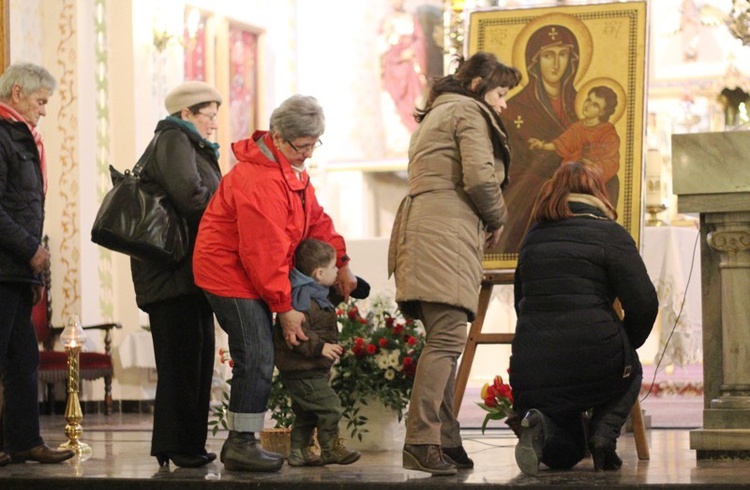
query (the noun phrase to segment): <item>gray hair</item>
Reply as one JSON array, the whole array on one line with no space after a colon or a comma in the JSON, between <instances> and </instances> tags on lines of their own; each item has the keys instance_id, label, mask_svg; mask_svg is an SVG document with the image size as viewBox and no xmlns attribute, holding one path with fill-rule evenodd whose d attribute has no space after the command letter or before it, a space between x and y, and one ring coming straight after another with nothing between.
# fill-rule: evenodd
<instances>
[{"instance_id":1,"label":"gray hair","mask_svg":"<svg viewBox=\"0 0 750 490\"><path fill-rule=\"evenodd\" d=\"M323 111L316 98L297 94L290 97L281 103L273 112L270 119L270 130L277 132L284 140L293 140L302 137L318 137L322 135L325 129L325 119Z\"/></svg>"},{"instance_id":2,"label":"gray hair","mask_svg":"<svg viewBox=\"0 0 750 490\"><path fill-rule=\"evenodd\" d=\"M57 82L47 69L41 66L30 63L15 63L7 68L0 78L0 99L10 99L13 86L18 84L25 95L29 95L43 88L49 89L50 93L56 88Z\"/></svg>"}]
</instances>

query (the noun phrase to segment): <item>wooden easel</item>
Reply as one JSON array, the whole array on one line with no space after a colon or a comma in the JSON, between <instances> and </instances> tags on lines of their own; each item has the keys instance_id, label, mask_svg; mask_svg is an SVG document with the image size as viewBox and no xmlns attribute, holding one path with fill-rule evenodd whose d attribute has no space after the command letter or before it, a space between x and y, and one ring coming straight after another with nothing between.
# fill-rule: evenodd
<instances>
[{"instance_id":1,"label":"wooden easel","mask_svg":"<svg viewBox=\"0 0 750 490\"><path fill-rule=\"evenodd\" d=\"M457 417L462 402L476 351L478 345L495 344L510 344L515 334L509 333L483 333L482 329L494 285L506 285L513 284L514 272L506 270L489 270L484 272L479 298L479 303L476 317L471 325L465 349L457 372L454 405L454 411ZM637 455L640 460L650 460L650 454L646 437L645 426L639 400L637 398L630 414L636 446Z\"/></svg>"}]
</instances>

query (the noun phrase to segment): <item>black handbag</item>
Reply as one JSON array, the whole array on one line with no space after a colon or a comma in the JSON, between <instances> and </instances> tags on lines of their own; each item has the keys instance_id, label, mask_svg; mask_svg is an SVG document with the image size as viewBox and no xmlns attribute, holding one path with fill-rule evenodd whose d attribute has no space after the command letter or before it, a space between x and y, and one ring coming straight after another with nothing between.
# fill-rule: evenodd
<instances>
[{"instance_id":1,"label":"black handbag","mask_svg":"<svg viewBox=\"0 0 750 490\"><path fill-rule=\"evenodd\" d=\"M187 225L184 219L178 215L164 190L156 182L148 182L140 177L144 166L153 158L159 134L157 133L132 170L126 170L124 174L109 165L113 187L104 197L94 222L91 233L91 240L95 243L111 250L125 254L137 259L169 264L179 262L189 253L189 235Z\"/></svg>"}]
</instances>

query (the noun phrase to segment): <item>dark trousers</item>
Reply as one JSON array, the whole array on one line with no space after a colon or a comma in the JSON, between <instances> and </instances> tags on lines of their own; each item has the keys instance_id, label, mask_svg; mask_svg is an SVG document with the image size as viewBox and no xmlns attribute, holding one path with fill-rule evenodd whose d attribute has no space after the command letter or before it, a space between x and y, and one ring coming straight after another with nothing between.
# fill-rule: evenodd
<instances>
[{"instance_id":1,"label":"dark trousers","mask_svg":"<svg viewBox=\"0 0 750 490\"><path fill-rule=\"evenodd\" d=\"M318 429L318 440L322 449L332 449L334 442L339 436L339 421L342 415L342 409L339 398L326 377L316 377L301 379L286 379L282 374L282 380L292 400L292 409L295 415L295 420L292 427L291 438L291 448L302 448L312 445L312 437L315 429Z\"/></svg>"},{"instance_id":2,"label":"dark trousers","mask_svg":"<svg viewBox=\"0 0 750 490\"><path fill-rule=\"evenodd\" d=\"M38 383L39 349L36 335L31 320L31 314L33 298L32 286L27 283L7 283L0 283L0 373L4 387L3 420L4 444L0 444L7 454L29 449L43 443L40 433L39 422Z\"/></svg>"},{"instance_id":3,"label":"dark trousers","mask_svg":"<svg viewBox=\"0 0 750 490\"><path fill-rule=\"evenodd\" d=\"M153 340L158 379L155 399L151 454L178 453L191 455L204 454L208 428L208 416L215 355L215 342L213 313L203 293L171 299L149 305L147 309L149 316Z\"/></svg>"},{"instance_id":4,"label":"dark trousers","mask_svg":"<svg viewBox=\"0 0 750 490\"><path fill-rule=\"evenodd\" d=\"M581 413L555 414L543 414L544 441L542 463L554 469L570 469L585 457L589 442L592 438L596 438L603 442L611 443L611 448L616 448L616 442L634 404L640 390L642 379L642 374L634 374L629 385L624 392L614 397L604 404L593 409L593 414L587 430L584 425Z\"/></svg>"}]
</instances>

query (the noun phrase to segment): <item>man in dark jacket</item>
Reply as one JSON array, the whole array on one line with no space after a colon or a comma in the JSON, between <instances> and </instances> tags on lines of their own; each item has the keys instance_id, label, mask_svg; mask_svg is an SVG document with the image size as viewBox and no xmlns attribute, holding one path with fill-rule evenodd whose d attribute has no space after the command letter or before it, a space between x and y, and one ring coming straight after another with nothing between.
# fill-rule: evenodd
<instances>
[{"instance_id":1,"label":"man in dark jacket","mask_svg":"<svg viewBox=\"0 0 750 490\"><path fill-rule=\"evenodd\" d=\"M71 458L74 451L53 449L45 445L40 435L38 394L38 378L39 356L36 334L31 323L32 306L40 301L42 294L41 273L49 268L50 255L41 244L44 215L44 202L46 187L44 149L41 139L35 128L40 118L46 114L46 105L56 85L56 81L44 67L26 63L11 65L0 77L0 372L4 386L4 443L1 439L0 466L13 462L20 463L30 460L45 463L56 463Z\"/></svg>"}]
</instances>

